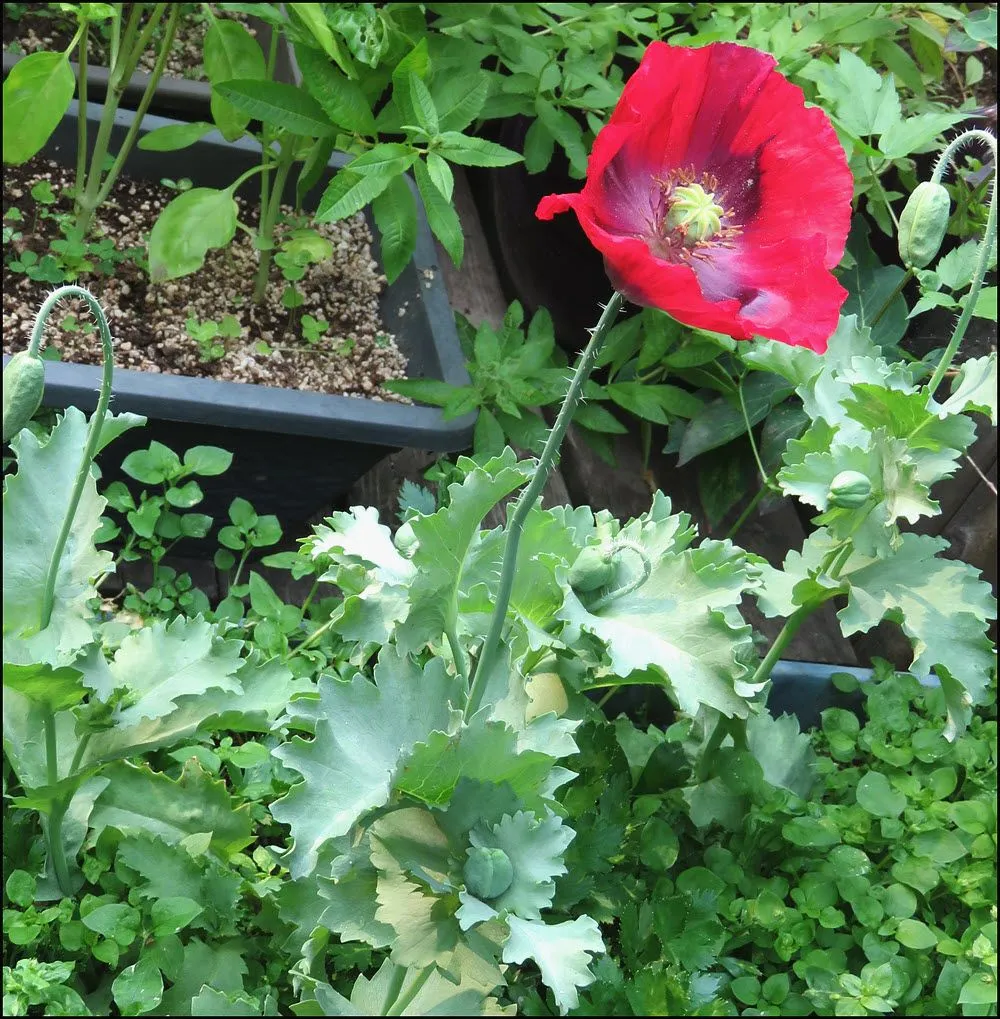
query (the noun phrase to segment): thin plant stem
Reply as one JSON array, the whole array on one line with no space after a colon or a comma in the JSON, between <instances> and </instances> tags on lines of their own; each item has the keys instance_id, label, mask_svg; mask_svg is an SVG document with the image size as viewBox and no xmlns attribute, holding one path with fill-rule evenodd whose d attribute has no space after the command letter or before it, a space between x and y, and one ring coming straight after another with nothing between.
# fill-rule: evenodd
<instances>
[{"instance_id":1,"label":"thin plant stem","mask_svg":"<svg viewBox=\"0 0 1000 1019\"><path fill-rule=\"evenodd\" d=\"M93 734L90 732L85 732L81 738L78 744L71 763L68 775L72 776L76 774L83 760L90 741Z\"/></svg>"},{"instance_id":2,"label":"thin plant stem","mask_svg":"<svg viewBox=\"0 0 1000 1019\"><path fill-rule=\"evenodd\" d=\"M887 312L895 299L904 289L914 274L912 267L907 269L897 285L871 320L867 324L869 328L874 328Z\"/></svg>"},{"instance_id":3,"label":"thin plant stem","mask_svg":"<svg viewBox=\"0 0 1000 1019\"><path fill-rule=\"evenodd\" d=\"M264 300L269 279L274 245L274 231L279 213L285 185L293 163L291 156L282 151L282 156L275 173L269 205L261 207L257 243L260 253L260 259L255 284L253 299L255 303L260 303Z\"/></svg>"},{"instance_id":4,"label":"thin plant stem","mask_svg":"<svg viewBox=\"0 0 1000 1019\"><path fill-rule=\"evenodd\" d=\"M446 630L446 635L455 663L457 673L462 678L467 688L469 680L468 668L463 650L458 637L457 629L453 621Z\"/></svg>"},{"instance_id":5,"label":"thin plant stem","mask_svg":"<svg viewBox=\"0 0 1000 1019\"><path fill-rule=\"evenodd\" d=\"M73 890L70 879L68 865L62 840L62 821L68 802L61 801L54 803L47 820L46 831L49 853L58 884L64 895L71 895ZM50 709L46 709L43 718L46 758L46 775L48 784L53 787L59 781L58 766L58 752L55 713Z\"/></svg>"},{"instance_id":6,"label":"thin plant stem","mask_svg":"<svg viewBox=\"0 0 1000 1019\"><path fill-rule=\"evenodd\" d=\"M234 587L238 586L242 571L249 557L252 547L248 544L244 549L238 563L230 586L230 590Z\"/></svg>"},{"instance_id":7,"label":"thin plant stem","mask_svg":"<svg viewBox=\"0 0 1000 1019\"><path fill-rule=\"evenodd\" d=\"M987 486L994 496L998 496L998 491L997 487L983 471L971 456L966 455L965 459L972 467L983 483Z\"/></svg>"},{"instance_id":8,"label":"thin plant stem","mask_svg":"<svg viewBox=\"0 0 1000 1019\"><path fill-rule=\"evenodd\" d=\"M697 771L698 782L705 782L710 776L711 772L712 758L720 747L729 730L729 720L727 716L720 715L702 752Z\"/></svg>"},{"instance_id":9,"label":"thin plant stem","mask_svg":"<svg viewBox=\"0 0 1000 1019\"><path fill-rule=\"evenodd\" d=\"M119 151L111 169L106 178L103 171L116 116L124 89L168 4L157 4L135 42L131 42L138 30L139 9L145 5L136 4L130 16L119 61L111 69L108 88L93 154L91 158L84 192L76 196L76 229L86 234L96 210L109 192L131 149L165 63L168 46L163 47L157 61L158 72L154 71L124 143ZM179 11L177 5L172 5L171 22L175 29ZM81 108L77 115L86 117L86 110Z\"/></svg>"},{"instance_id":10,"label":"thin plant stem","mask_svg":"<svg viewBox=\"0 0 1000 1019\"><path fill-rule=\"evenodd\" d=\"M988 268L993 245L997 236L997 182L995 170L991 189L989 211L986 227L979 250L971 288L965 299L964 307L945 352L927 386L928 397L932 398L954 359L970 322ZM965 132L949 144L939 159L932 174L932 183L939 183L950 161L961 146L972 140L979 140L989 147L993 155L994 163L998 162L997 140L988 132L980 129L973 129Z\"/></svg>"},{"instance_id":11,"label":"thin plant stem","mask_svg":"<svg viewBox=\"0 0 1000 1019\"><path fill-rule=\"evenodd\" d=\"M590 374L608 333L623 304L623 296L616 290L607 304L576 367L570 386L544 447L533 477L518 499L509 521L498 593L488 632L473 677L465 709L465 719L470 718L479 708L490 672L495 665L513 586L519 542L526 518L540 496L553 468L564 437L581 397L584 385Z\"/></svg>"},{"instance_id":12,"label":"thin plant stem","mask_svg":"<svg viewBox=\"0 0 1000 1019\"><path fill-rule=\"evenodd\" d=\"M435 970L433 966L427 966L419 973L405 993L400 996L403 981L408 971L401 967L398 973L394 975L390 984L390 991L386 996L386 1000L394 1002L387 1010L386 1014L390 1016L403 1015L407 1009L412 1003Z\"/></svg>"},{"instance_id":13,"label":"thin plant stem","mask_svg":"<svg viewBox=\"0 0 1000 1019\"><path fill-rule=\"evenodd\" d=\"M772 479L769 477L756 493L739 516L727 533L724 540L732 540L736 534L756 509L762 500L771 490Z\"/></svg>"},{"instance_id":14,"label":"thin plant stem","mask_svg":"<svg viewBox=\"0 0 1000 1019\"><path fill-rule=\"evenodd\" d=\"M264 235L264 227L265 216L271 205L271 175L272 161L268 158L272 139L270 126L264 122L261 133L261 141L263 164L260 185L260 220L255 240L259 241ZM260 262L256 281L254 300L258 302L263 299L263 290L260 297L256 296L261 285L265 290L270 267L270 258L265 258L263 249L261 249ZM272 28L271 39L267 59L265 76L267 81L273 80L277 53L278 32Z\"/></svg>"},{"instance_id":15,"label":"thin plant stem","mask_svg":"<svg viewBox=\"0 0 1000 1019\"><path fill-rule=\"evenodd\" d=\"M285 659L286 662L291 658L300 653L317 642L326 632L330 630L336 621L332 616L326 623L322 624L307 637L302 642L289 652Z\"/></svg>"},{"instance_id":16,"label":"thin plant stem","mask_svg":"<svg viewBox=\"0 0 1000 1019\"><path fill-rule=\"evenodd\" d=\"M97 322L102 345L103 374L98 404L91 418L87 441L61 528L54 545L44 584L40 628L45 629L51 621L58 568L68 539L99 442L111 395L113 372L113 349L109 325L98 300L84 288L76 285L67 285L59 288L47 297L39 311L28 348L30 354L37 356L45 323L57 303L67 297L79 297L87 303Z\"/></svg>"},{"instance_id":17,"label":"thin plant stem","mask_svg":"<svg viewBox=\"0 0 1000 1019\"><path fill-rule=\"evenodd\" d=\"M77 129L77 150L75 188L75 194L80 195L84 191L87 162L88 123L86 113L88 98L88 54L89 22L85 21L81 27L78 58L78 88L79 110Z\"/></svg>"},{"instance_id":18,"label":"thin plant stem","mask_svg":"<svg viewBox=\"0 0 1000 1019\"><path fill-rule=\"evenodd\" d=\"M109 67L114 67L117 61L121 43L121 11L117 8L115 14L111 21L111 36L109 56Z\"/></svg>"},{"instance_id":19,"label":"thin plant stem","mask_svg":"<svg viewBox=\"0 0 1000 1019\"><path fill-rule=\"evenodd\" d=\"M301 606L301 615L303 619L318 590L320 582L317 578L313 583L311 588Z\"/></svg>"},{"instance_id":20,"label":"thin plant stem","mask_svg":"<svg viewBox=\"0 0 1000 1019\"><path fill-rule=\"evenodd\" d=\"M135 143L144 117L151 103L168 58L179 20L180 8L179 4L172 4L169 16L155 65L126 136L112 166L104 179L97 197L96 207L100 206L106 199L118 178Z\"/></svg>"},{"instance_id":21,"label":"thin plant stem","mask_svg":"<svg viewBox=\"0 0 1000 1019\"><path fill-rule=\"evenodd\" d=\"M741 411L747 430L747 434L751 447L752 453L758 468L762 482L765 487L769 484L769 475L763 465L756 443L746 407L743 391L743 375L738 380L736 389Z\"/></svg>"},{"instance_id":22,"label":"thin plant stem","mask_svg":"<svg viewBox=\"0 0 1000 1019\"><path fill-rule=\"evenodd\" d=\"M129 15L118 56L109 69L108 86L101 118L85 184L76 194L74 204L78 228L85 230L96 206L95 199L100 183L101 170L107 152L115 116L124 86L128 55L133 48L144 6L143 4L134 4ZM86 116L86 109L80 108L77 116Z\"/></svg>"},{"instance_id":23,"label":"thin plant stem","mask_svg":"<svg viewBox=\"0 0 1000 1019\"><path fill-rule=\"evenodd\" d=\"M899 227L899 221L892 207L887 193L884 188L879 175L875 168L871 157L867 157L867 164L875 185L884 202L889 215L897 231Z\"/></svg>"},{"instance_id":24,"label":"thin plant stem","mask_svg":"<svg viewBox=\"0 0 1000 1019\"><path fill-rule=\"evenodd\" d=\"M749 682L749 686L757 686L765 682L769 677L781 655L797 634L802 625L811 613L820 606L821 602L811 602L799 608L790 616L786 620L782 628L765 657L758 666Z\"/></svg>"},{"instance_id":25,"label":"thin plant stem","mask_svg":"<svg viewBox=\"0 0 1000 1019\"><path fill-rule=\"evenodd\" d=\"M621 689L621 685L612 685L597 702L597 709L603 709L607 702Z\"/></svg>"}]
</instances>

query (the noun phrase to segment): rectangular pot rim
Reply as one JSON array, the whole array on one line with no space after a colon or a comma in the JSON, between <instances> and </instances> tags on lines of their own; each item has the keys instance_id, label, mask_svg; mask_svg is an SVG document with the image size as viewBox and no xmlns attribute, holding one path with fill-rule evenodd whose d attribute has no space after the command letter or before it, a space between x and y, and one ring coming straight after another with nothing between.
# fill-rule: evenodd
<instances>
[{"instance_id":1,"label":"rectangular pot rim","mask_svg":"<svg viewBox=\"0 0 1000 1019\"><path fill-rule=\"evenodd\" d=\"M411 447L443 452L459 451L471 445L476 412L446 421L440 409L370 399L187 376L116 369L113 403L148 417L251 430L363 442L390 447ZM459 387L470 383L432 237L413 181L406 179L417 200L418 233L413 262L419 278L430 283L429 287L421 286L418 292L430 325L443 380ZM46 363L46 402L71 403L87 411L96 407L101 367L54 361ZM260 153L260 146L250 138L227 143L215 130L195 144ZM143 120L141 134L180 122L147 114ZM118 110L114 126L128 128L135 116L131 111ZM336 152L328 165L339 168L352 157ZM103 107L87 103L87 119L98 120ZM80 103L72 101L66 117L77 117Z\"/></svg>"},{"instance_id":2,"label":"rectangular pot rim","mask_svg":"<svg viewBox=\"0 0 1000 1019\"><path fill-rule=\"evenodd\" d=\"M185 100L191 103L204 104L206 111L211 98L211 87L207 82L164 74L160 79L157 85L156 93L168 100ZM88 63L87 78L90 86L102 92L107 90L110 72L108 68L102 65ZM127 89L142 94L146 89L151 77L149 72L136 70L127 83ZM5 78L17 63L27 55L15 53L5 48L3 52L3 73ZM71 59L70 66L75 78L79 79L79 64Z\"/></svg>"}]
</instances>

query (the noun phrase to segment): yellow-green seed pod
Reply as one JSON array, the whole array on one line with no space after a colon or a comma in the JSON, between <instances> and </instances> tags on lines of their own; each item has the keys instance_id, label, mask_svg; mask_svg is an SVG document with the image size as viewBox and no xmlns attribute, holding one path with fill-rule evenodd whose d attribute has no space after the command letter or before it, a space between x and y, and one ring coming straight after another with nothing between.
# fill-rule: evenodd
<instances>
[{"instance_id":1,"label":"yellow-green seed pod","mask_svg":"<svg viewBox=\"0 0 1000 1019\"><path fill-rule=\"evenodd\" d=\"M925 268L938 252L945 235L950 215L950 197L945 187L939 183L921 182L912 193L900 218L898 236L899 253L906 267Z\"/></svg>"},{"instance_id":2,"label":"yellow-green seed pod","mask_svg":"<svg viewBox=\"0 0 1000 1019\"><path fill-rule=\"evenodd\" d=\"M870 479L860 472L851 470L841 472L832 479L828 491L830 505L838 508L851 509L859 508L867 503L872 491L872 485Z\"/></svg>"},{"instance_id":3,"label":"yellow-green seed pod","mask_svg":"<svg viewBox=\"0 0 1000 1019\"><path fill-rule=\"evenodd\" d=\"M44 388L44 363L41 358L30 355L26 350L14 354L3 372L3 399L2 426L3 442L7 442L28 424L41 404Z\"/></svg>"}]
</instances>

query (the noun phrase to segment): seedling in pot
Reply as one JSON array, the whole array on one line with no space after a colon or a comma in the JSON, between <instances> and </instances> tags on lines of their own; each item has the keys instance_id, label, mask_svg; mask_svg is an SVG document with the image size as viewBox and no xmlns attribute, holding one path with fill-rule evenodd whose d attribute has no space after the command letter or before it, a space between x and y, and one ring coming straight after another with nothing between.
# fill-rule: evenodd
<instances>
[{"instance_id":1,"label":"seedling in pot","mask_svg":"<svg viewBox=\"0 0 1000 1019\"><path fill-rule=\"evenodd\" d=\"M13 206L5 212L3 217L6 221L3 226L2 242L5 246L19 241L24 237L22 231L16 229L12 224L23 222L23 215L18 207Z\"/></svg>"},{"instance_id":2,"label":"seedling in pot","mask_svg":"<svg viewBox=\"0 0 1000 1019\"><path fill-rule=\"evenodd\" d=\"M200 268L209 249L228 247L240 225L252 233L261 256L253 293L256 303L264 299L273 259L286 275L293 266L307 264L294 257L275 258L282 199L296 165L295 204L321 179L336 143L360 154L329 183L318 208L317 222L331 222L353 216L370 203L382 236L382 258L387 278L392 283L412 257L416 236L416 203L403 175L412 168L432 228L456 262L461 260L464 238L451 202L453 180L449 162L479 166L506 166L521 159L515 152L461 133L476 117L486 98L486 80L480 72L442 82L432 93L422 79L430 79L431 63L424 40L394 63L391 97L377 127L370 99L356 79L359 71L335 41L326 20L340 15L307 5L291 4L288 21L274 8L260 4L259 15L292 39L305 74L304 87L273 81L276 52L274 43L265 59L256 41L236 23L214 21L206 36L205 67L213 87L212 124L173 125L150 133L139 144L145 150L166 151L188 147L215 127L230 141L243 136L252 120L260 122L261 163L224 189L194 188L174 199L162 213L150 236L150 272L156 282L190 274ZM260 212L256 226L239 224L235 190L253 176L261 177ZM286 290L285 307L294 308L295 295ZM382 142L386 133L406 139L401 142Z\"/></svg>"},{"instance_id":3,"label":"seedling in pot","mask_svg":"<svg viewBox=\"0 0 1000 1019\"><path fill-rule=\"evenodd\" d=\"M171 178L165 177L160 179L160 184L168 189L183 193L189 190L193 187L193 181L186 177L175 180Z\"/></svg>"},{"instance_id":4,"label":"seedling in pot","mask_svg":"<svg viewBox=\"0 0 1000 1019\"><path fill-rule=\"evenodd\" d=\"M200 360L205 364L222 359L226 353L225 339L238 339L242 334L242 327L237 319L231 315L226 315L218 322L211 320L199 321L192 316L187 318L185 325L188 333L198 346Z\"/></svg>"}]
</instances>

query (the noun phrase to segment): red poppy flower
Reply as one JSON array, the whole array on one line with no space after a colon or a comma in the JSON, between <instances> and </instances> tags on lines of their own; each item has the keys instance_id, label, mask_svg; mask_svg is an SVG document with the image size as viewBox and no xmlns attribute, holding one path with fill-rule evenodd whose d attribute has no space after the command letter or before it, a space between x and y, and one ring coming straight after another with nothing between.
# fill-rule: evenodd
<instances>
[{"instance_id":1,"label":"red poppy flower","mask_svg":"<svg viewBox=\"0 0 1000 1019\"><path fill-rule=\"evenodd\" d=\"M758 335L824 352L847 293L830 272L842 258L849 227L853 181L842 148L826 115L818 108L805 108L803 93L778 73L772 56L737 44L717 43L695 50L653 42L629 81L611 118L595 140L581 193L549 196L541 200L536 213L542 220L572 208L591 242L603 253L612 284L636 304L661 308L686 324L744 339Z\"/></svg>"}]
</instances>

